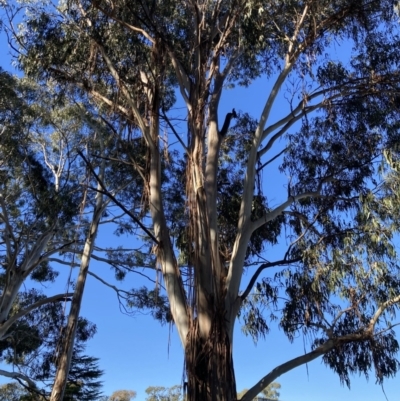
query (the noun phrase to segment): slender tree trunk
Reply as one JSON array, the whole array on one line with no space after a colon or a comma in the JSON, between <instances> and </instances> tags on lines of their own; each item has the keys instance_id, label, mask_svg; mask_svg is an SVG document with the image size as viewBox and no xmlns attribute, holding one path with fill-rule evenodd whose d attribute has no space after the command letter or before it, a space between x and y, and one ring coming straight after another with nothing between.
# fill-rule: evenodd
<instances>
[{"instance_id":1,"label":"slender tree trunk","mask_svg":"<svg viewBox=\"0 0 400 401\"><path fill-rule=\"evenodd\" d=\"M89 268L90 261L101 218L105 205L101 191L102 187L98 183L98 191L96 197L96 203L90 228L85 244L82 256L79 275L77 281L72 301L66 329L57 363L57 368L53 387L50 399L50 401L61 401L63 400L72 358L75 337L85 285L86 280ZM103 162L99 176L102 180L105 166Z\"/></svg>"}]
</instances>

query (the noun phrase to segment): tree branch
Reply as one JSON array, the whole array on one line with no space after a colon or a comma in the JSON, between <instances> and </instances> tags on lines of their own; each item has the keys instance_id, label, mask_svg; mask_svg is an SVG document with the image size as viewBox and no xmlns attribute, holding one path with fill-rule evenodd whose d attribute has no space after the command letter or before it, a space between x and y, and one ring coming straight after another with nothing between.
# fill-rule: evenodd
<instances>
[{"instance_id":1,"label":"tree branch","mask_svg":"<svg viewBox=\"0 0 400 401\"><path fill-rule=\"evenodd\" d=\"M273 135L269 140L265 147L264 147L259 151L258 152L258 158L265 154L269 149L271 149L274 143L285 134L290 127L304 116L309 113L319 108L320 108L323 103L324 102L320 102L319 104L305 108L301 113L296 116L294 116L285 124L283 128ZM279 122L273 125L277 125L281 122ZM264 134L263 137L264 139Z\"/></svg>"},{"instance_id":2,"label":"tree branch","mask_svg":"<svg viewBox=\"0 0 400 401\"><path fill-rule=\"evenodd\" d=\"M171 49L168 49L168 53L171 59L172 64L176 73L178 81L181 94L183 98L188 109L189 113L191 113L192 109L189 99L190 87L190 80L187 75L183 67Z\"/></svg>"},{"instance_id":3,"label":"tree branch","mask_svg":"<svg viewBox=\"0 0 400 401\"><path fill-rule=\"evenodd\" d=\"M46 231L40 235L38 239L35 240L35 244L33 248L29 251L27 253L20 267L21 271L27 272L33 269L33 266L36 266L42 259L42 254L44 250L48 244L51 238L55 233L56 221ZM26 245L27 250L30 248Z\"/></svg>"},{"instance_id":4,"label":"tree branch","mask_svg":"<svg viewBox=\"0 0 400 401\"><path fill-rule=\"evenodd\" d=\"M227 291L226 304L226 309L231 312L227 318L229 321L234 320L239 307L237 300L243 270L243 266L246 255L246 252L251 235L254 230L251 220L251 212L257 160L257 151L261 143L264 129L269 117L271 109L275 101L279 91L293 67L293 63L285 66L279 74L265 103L254 137L252 146L250 150L243 187L243 197L241 203L239 214L237 234L233 247L232 255L226 279L226 287Z\"/></svg>"},{"instance_id":5,"label":"tree branch","mask_svg":"<svg viewBox=\"0 0 400 401\"><path fill-rule=\"evenodd\" d=\"M160 244L155 237L144 225L138 218L134 215L120 202L107 190L104 184L100 178L96 173L93 168L90 162L86 158L80 150L77 150L78 153L82 158L100 185L103 190L100 192L107 196L118 206L129 216L137 223L156 244ZM98 189L92 188L93 190L98 191Z\"/></svg>"},{"instance_id":6,"label":"tree branch","mask_svg":"<svg viewBox=\"0 0 400 401\"><path fill-rule=\"evenodd\" d=\"M33 310L48 303L63 300L68 300L68 296L69 297L73 296L73 293L67 293L63 294L59 294L39 300L11 317L6 321L0 325L1 329L1 332L5 333L11 326L14 323L19 319L31 312Z\"/></svg>"},{"instance_id":7,"label":"tree branch","mask_svg":"<svg viewBox=\"0 0 400 401\"><path fill-rule=\"evenodd\" d=\"M131 294L131 293L125 290L120 289L114 285L111 284L106 281L96 274L89 270L88 273L90 275L99 281L106 286L114 290L117 294L118 298L120 298L120 297L126 300ZM123 296L121 296L120 293L123 294L125 295Z\"/></svg>"},{"instance_id":8,"label":"tree branch","mask_svg":"<svg viewBox=\"0 0 400 401\"><path fill-rule=\"evenodd\" d=\"M36 385L34 381L27 376L21 373L17 372L11 372L1 369L0 370L0 375L14 379L18 380L19 378L27 383L28 383L29 387L33 389L36 389Z\"/></svg>"},{"instance_id":9,"label":"tree branch","mask_svg":"<svg viewBox=\"0 0 400 401\"><path fill-rule=\"evenodd\" d=\"M400 302L400 294L398 296L382 304L375 313L368 326L357 333L349 334L335 338L331 337L324 343L312 351L301 356L293 359L276 367L259 381L242 397L240 401L250 401L273 381L283 374L295 368L311 361L327 353L336 347L339 347L344 344L356 341L362 341L373 338L374 334L374 327L378 319L382 314L386 308ZM343 313L351 309L351 307L340 312L329 329L324 329L329 335L331 332L334 325ZM391 327L384 330L385 331L394 328L393 324ZM375 333L375 335L379 335L381 333Z\"/></svg>"},{"instance_id":10,"label":"tree branch","mask_svg":"<svg viewBox=\"0 0 400 401\"><path fill-rule=\"evenodd\" d=\"M3 211L4 212L0 214L0 218L2 219L5 224L5 229L6 233L4 236L5 239L8 258L9 263L11 258L12 252L12 248L10 240L10 237L15 244L16 240L10 223L8 217L8 213L4 199L3 195L1 193L0 195L0 204Z\"/></svg>"},{"instance_id":11,"label":"tree branch","mask_svg":"<svg viewBox=\"0 0 400 401\"><path fill-rule=\"evenodd\" d=\"M162 111L162 115L164 119L165 120L175 136L182 146L185 152L188 154L188 150L185 144L175 129L170 120L164 111Z\"/></svg>"},{"instance_id":12,"label":"tree branch","mask_svg":"<svg viewBox=\"0 0 400 401\"><path fill-rule=\"evenodd\" d=\"M314 350L310 352L295 358L289 361L278 366L266 375L251 388L247 391L240 401L250 401L254 399L258 394L272 382L280 376L285 373L295 368L311 361L325 354L331 350L337 345L335 340L329 340Z\"/></svg>"},{"instance_id":13,"label":"tree branch","mask_svg":"<svg viewBox=\"0 0 400 401\"><path fill-rule=\"evenodd\" d=\"M101 11L104 15L116 22L122 25L132 31L135 32L142 34L148 41L155 44L155 40L151 37L151 35L147 33L144 29L136 27L116 17L112 14L108 13L105 9L100 6L99 5L97 1L91 1L91 5L92 4L94 8L96 8Z\"/></svg>"},{"instance_id":14,"label":"tree branch","mask_svg":"<svg viewBox=\"0 0 400 401\"><path fill-rule=\"evenodd\" d=\"M288 147L285 147L284 149L270 159L266 162L261 165L261 166L256 169L257 173L259 172L265 167L269 164L271 163L278 158L288 150Z\"/></svg>"},{"instance_id":15,"label":"tree branch","mask_svg":"<svg viewBox=\"0 0 400 401\"><path fill-rule=\"evenodd\" d=\"M115 80L117 84L121 89L132 111L143 134L149 147L152 143L152 141L148 134L148 130L144 120L141 115L138 109L132 99L129 92L125 86L112 62L106 53L102 45L97 42L96 41L96 45L99 49L110 72L112 76Z\"/></svg>"},{"instance_id":16,"label":"tree branch","mask_svg":"<svg viewBox=\"0 0 400 401\"><path fill-rule=\"evenodd\" d=\"M107 264L114 268L121 270L125 270L141 276L156 284L157 282L149 277L149 276L135 269L118 262L114 262L111 260L99 257L93 254L92 258L100 262L106 263ZM145 269L149 269L155 271L156 271L156 267L154 266L147 265L143 265L139 268Z\"/></svg>"},{"instance_id":17,"label":"tree branch","mask_svg":"<svg viewBox=\"0 0 400 401\"><path fill-rule=\"evenodd\" d=\"M72 78L64 71L53 67L49 67L49 71L50 71L59 75L62 75L62 79L63 79L71 83L84 90L89 94L98 100L113 108L118 110L123 113L125 117L128 121L132 121L131 118L131 114L128 109L118 104L117 104L100 93L92 88L88 86L88 84L84 82L78 82Z\"/></svg>"},{"instance_id":18,"label":"tree branch","mask_svg":"<svg viewBox=\"0 0 400 401\"><path fill-rule=\"evenodd\" d=\"M279 206L274 209L257 220L251 223L251 228L253 232L264 224L274 219L278 216L288 207L296 201L304 198L311 197L321 197L319 190L315 192L307 192L290 197L284 202Z\"/></svg>"},{"instance_id":19,"label":"tree branch","mask_svg":"<svg viewBox=\"0 0 400 401\"><path fill-rule=\"evenodd\" d=\"M395 304L400 302L400 295L398 295L398 296L383 303L377 310L371 320L369 329L372 331L375 325L379 318L385 310L387 308Z\"/></svg>"},{"instance_id":20,"label":"tree branch","mask_svg":"<svg viewBox=\"0 0 400 401\"><path fill-rule=\"evenodd\" d=\"M262 136L262 141L271 133L280 127L286 124L286 130L295 122L307 114L323 106L327 102L331 101L349 92L353 87L346 87L347 84L351 85L355 82L349 80L346 84L338 85L331 87L323 89L316 88L316 91L313 93L305 95L295 108L285 117L273 124L269 126L263 131ZM316 104L307 107L311 100L321 97L326 94L334 92L337 91L337 93L333 94L329 97L324 99L320 102Z\"/></svg>"},{"instance_id":21,"label":"tree branch","mask_svg":"<svg viewBox=\"0 0 400 401\"><path fill-rule=\"evenodd\" d=\"M251 278L245 290L240 297L241 301L245 300L249 294L261 272L266 269L272 267L284 265L293 263L297 262L301 260L300 256L299 258L291 259L289 260L285 259L273 262L270 262L264 263L258 267L258 268Z\"/></svg>"}]
</instances>

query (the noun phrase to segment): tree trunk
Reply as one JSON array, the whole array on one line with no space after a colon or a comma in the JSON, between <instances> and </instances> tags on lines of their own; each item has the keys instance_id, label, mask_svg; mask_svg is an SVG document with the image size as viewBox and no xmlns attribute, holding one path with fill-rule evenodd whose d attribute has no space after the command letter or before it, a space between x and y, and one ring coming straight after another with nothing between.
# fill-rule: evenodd
<instances>
[{"instance_id":1,"label":"tree trunk","mask_svg":"<svg viewBox=\"0 0 400 401\"><path fill-rule=\"evenodd\" d=\"M185 357L187 380L187 401L232 401L236 400L237 396L232 354L232 345L229 337L223 310L221 309L215 313L208 338L204 339L201 335L197 319L195 319L189 332L186 345Z\"/></svg>"},{"instance_id":2,"label":"tree trunk","mask_svg":"<svg viewBox=\"0 0 400 401\"><path fill-rule=\"evenodd\" d=\"M60 353L58 357L56 374L50 398L50 401L61 401L63 400L72 358L74 343L79 317L82 300L91 257L99 227L100 221L107 203L103 201L103 196L101 192L103 188L98 181L97 189L99 191L96 196L96 202L88 235L86 239L82 255L80 269L73 296L66 329L65 330L65 336L63 340ZM101 181L104 175L105 163L103 159L98 177Z\"/></svg>"},{"instance_id":3,"label":"tree trunk","mask_svg":"<svg viewBox=\"0 0 400 401\"><path fill-rule=\"evenodd\" d=\"M206 113L206 95L209 89L205 81L199 80L192 85L190 95L191 110L189 114L190 139L189 146L189 161L187 167L187 196L189 200L190 220L190 243L193 249L189 263L194 271L193 317L185 345L185 358L187 381L187 401L236 401L237 396L232 354L232 339L230 334L233 323L230 318L229 310L226 305L225 271L222 267L219 250L217 211L217 185L219 152L222 139L218 126L217 112L219 98L218 94L214 96L209 118ZM204 130L204 121L209 120L207 135ZM199 59L206 58L199 49ZM214 89L219 91L219 84Z\"/></svg>"}]
</instances>

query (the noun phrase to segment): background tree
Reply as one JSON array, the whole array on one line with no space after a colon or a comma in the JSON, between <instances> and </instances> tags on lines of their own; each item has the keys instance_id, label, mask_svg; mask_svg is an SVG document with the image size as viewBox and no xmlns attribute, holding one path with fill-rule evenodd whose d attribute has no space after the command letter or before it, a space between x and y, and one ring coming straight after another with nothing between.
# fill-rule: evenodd
<instances>
[{"instance_id":1,"label":"background tree","mask_svg":"<svg viewBox=\"0 0 400 401\"><path fill-rule=\"evenodd\" d=\"M266 388L262 390L261 394L266 398L270 400L279 400L280 395L280 391L281 386L280 384L276 382L271 382Z\"/></svg>"},{"instance_id":2,"label":"background tree","mask_svg":"<svg viewBox=\"0 0 400 401\"><path fill-rule=\"evenodd\" d=\"M145 391L148 396L146 397L146 401L183 401L184 399L182 388L179 384L171 387L153 386L148 387Z\"/></svg>"},{"instance_id":3,"label":"background tree","mask_svg":"<svg viewBox=\"0 0 400 401\"><path fill-rule=\"evenodd\" d=\"M100 400L102 383L97 380L103 373L98 367L98 358L91 357L83 355L79 352L74 352L69 373L63 401L72 401L76 400L91 401ZM44 401L48 399L45 389L39 389L35 391L19 384L18 382L13 382L0 386L0 401ZM46 382L53 381L51 377L44 377L40 376L37 378ZM125 401L122 397L120 401ZM131 401L127 397L127 401Z\"/></svg>"},{"instance_id":4,"label":"background tree","mask_svg":"<svg viewBox=\"0 0 400 401\"><path fill-rule=\"evenodd\" d=\"M81 351L74 350L76 351L72 354L71 365L68 375L63 401L87 401L98 400L102 394L101 390L102 382L98 380L102 375L103 371L99 369L98 363L99 359L91 356L83 355Z\"/></svg>"},{"instance_id":5,"label":"background tree","mask_svg":"<svg viewBox=\"0 0 400 401\"><path fill-rule=\"evenodd\" d=\"M133 146L126 148L143 192L141 213L131 215L134 226L143 230L147 247L152 242L153 259L134 259L154 271L155 262L161 270L172 318L184 347L189 400L236 400L236 390L232 356L234 324L239 313L245 322L245 331L257 339L268 334L270 319L276 320L290 341L300 334L310 338L310 351L273 369L244 395L243 400L250 401L272 381L289 370L319 357L348 385L350 374L357 372L367 375L373 368L378 381L395 374L400 366L396 358L398 347L391 321L400 300L397 259L392 240L398 229L399 205L397 187L399 128L399 23L390 0L279 1L245 0L222 0L213 2L176 0L148 2L70 0L55 11L40 3L30 4L23 30L17 34L20 50L19 61L26 74L44 82L50 79L58 83L57 90L91 106L88 111L103 119L119 143L144 146L145 164L137 163ZM248 85L261 75L272 83L258 118L233 110L225 116L224 124L218 123L221 94L234 85ZM172 106L178 95L187 108L187 127L175 127ZM277 195L270 178L274 160L283 174L284 195ZM347 61L328 56L332 43L351 49ZM274 113L278 95L284 91L288 106L285 114ZM286 248L275 261L263 253L279 242ZM180 158L175 158L165 145L172 138L180 144ZM248 283L241 283L245 267L253 273ZM113 193L113 181L105 183L107 196ZM125 207L136 203L126 198L118 206ZM152 231L143 225L152 220Z\"/></svg>"},{"instance_id":6,"label":"background tree","mask_svg":"<svg viewBox=\"0 0 400 401\"><path fill-rule=\"evenodd\" d=\"M48 396L54 380L55 371L57 364L57 350L60 346L65 330L65 323L64 306L59 303L53 304L49 303L34 309L14 324L10 331L10 336L0 342L1 361L5 364L12 366L11 372L18 372L17 375L8 374L4 369L0 373L18 380L23 380L23 383L35 383L34 388L30 390L26 385L23 392L33 397ZM85 319L80 317L78 323L75 345L73 350L71 367L67 380L67 389L64 400L93 400L99 398L100 394L101 383L98 379L103 373L98 367L98 358L91 357L84 354L85 344L96 333L96 327ZM35 291L31 291L27 293L20 293L18 299L22 309L23 307L46 297Z\"/></svg>"},{"instance_id":7,"label":"background tree","mask_svg":"<svg viewBox=\"0 0 400 401\"><path fill-rule=\"evenodd\" d=\"M100 218L119 228L118 234L131 229L119 212L116 218L106 216L106 208L113 214L108 199L102 200L101 187L97 180L111 180L115 186L113 193L116 198L119 185L130 193L137 183L130 173L123 174L124 180L117 178L125 169L119 169L119 173L106 164L105 157L111 157L110 152L104 148L113 138L105 140L101 147L90 141L90 137L104 135L104 124L93 116L87 117L82 111L82 105L69 102L62 94L52 91L49 86L40 87L29 80L15 78L0 69L0 154L2 158L0 169L1 180L0 219L0 229L3 240L0 244L0 258L3 271L0 276L0 311L2 316L0 326L0 341L6 349L11 343L24 337L24 346L36 364L41 359L35 353L40 354L43 345L48 339L48 323L36 327L35 319L43 319L44 308L35 314L30 312L48 303L66 302L68 296L73 296L71 304L74 311L72 318L73 323L63 338L68 340L63 348L69 352L59 353L71 359L74 348L73 343L76 324L81 324L79 317L80 301ZM29 279L42 283L55 280L59 273L54 268L54 262L71 269L76 266L79 257L82 261L81 266L84 272L79 278L74 293L61 294L47 297L33 289L26 292L19 292L21 287ZM97 256L100 261L112 264L120 279L123 275L118 266L118 258L135 258L135 252L109 248L103 249L97 247L97 255L108 254L107 258ZM139 299L142 307L146 303L138 294L125 292L122 296L129 297L131 304ZM10 377L22 377L20 373L1 370L0 373ZM46 312L58 313L61 319L61 311L51 304ZM8 360L13 362L17 354L22 355L22 350L18 348ZM24 378L33 387L33 383L29 375ZM112 149L122 157L125 151ZM68 376L68 369L64 369L67 374L64 379L64 387ZM153 300L151 306L156 308L157 301ZM92 219L85 217L92 211ZM91 189L90 176L94 184ZM60 323L53 328L61 328ZM27 345L28 338L33 343ZM84 156L90 150L90 156ZM98 169L98 173L90 174ZM104 157L100 158L101 151Z\"/></svg>"},{"instance_id":8,"label":"background tree","mask_svg":"<svg viewBox=\"0 0 400 401\"><path fill-rule=\"evenodd\" d=\"M118 390L113 392L110 396L104 397L100 400L103 401L130 401L136 397L136 392L132 390Z\"/></svg>"},{"instance_id":9,"label":"background tree","mask_svg":"<svg viewBox=\"0 0 400 401\"><path fill-rule=\"evenodd\" d=\"M258 397L267 398L265 399L272 400L279 400L280 395L279 391L281 387L280 383L276 382L272 382L265 388L262 391ZM238 393L238 400L240 400L247 393L248 389L244 389Z\"/></svg>"},{"instance_id":10,"label":"background tree","mask_svg":"<svg viewBox=\"0 0 400 401\"><path fill-rule=\"evenodd\" d=\"M40 141L41 132L50 130L52 126L49 122L49 94L41 92L39 87L30 81L19 80L0 70L1 89L0 94L0 152L2 161L0 167L1 182L0 211L0 228L2 240L0 244L0 257L2 270L0 274L0 312L1 316L0 333L0 341L7 343L13 342L13 328L21 333L23 327L36 333L39 329L26 326L29 321L28 315L37 308L65 300L70 294L60 294L46 297L38 294L35 290L20 293L21 286L29 279L39 282L53 281L58 273L49 266L49 261L53 255L66 249L73 241L73 237L68 232L68 228L78 212L77 204L79 195L74 186L74 178L67 179L66 165L69 165L69 156L66 148L66 144L59 131L48 133L47 140ZM65 121L59 127L73 129L69 121ZM32 341L42 341L34 335Z\"/></svg>"},{"instance_id":11,"label":"background tree","mask_svg":"<svg viewBox=\"0 0 400 401\"><path fill-rule=\"evenodd\" d=\"M0 400L3 401L19 401L23 400L24 396L26 396L29 394L23 386L16 382L11 382L13 383L7 383L0 386Z\"/></svg>"}]
</instances>

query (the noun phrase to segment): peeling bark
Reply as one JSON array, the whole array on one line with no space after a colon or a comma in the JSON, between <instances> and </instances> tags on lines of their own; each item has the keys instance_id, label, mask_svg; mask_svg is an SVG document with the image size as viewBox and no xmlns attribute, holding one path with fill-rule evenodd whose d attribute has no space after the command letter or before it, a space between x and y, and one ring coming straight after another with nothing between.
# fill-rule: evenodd
<instances>
[{"instance_id":1,"label":"peeling bark","mask_svg":"<svg viewBox=\"0 0 400 401\"><path fill-rule=\"evenodd\" d=\"M236 400L236 388L234 370L233 365L231 341L227 332L224 317L224 312L221 308L214 316L208 338L204 339L199 331L199 326L195 320L189 332L185 355L188 383L188 399L192 401L201 401L205 400L216 401L232 401Z\"/></svg>"}]
</instances>

